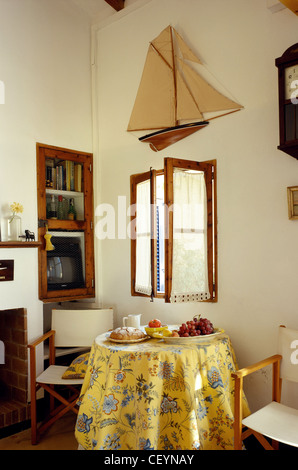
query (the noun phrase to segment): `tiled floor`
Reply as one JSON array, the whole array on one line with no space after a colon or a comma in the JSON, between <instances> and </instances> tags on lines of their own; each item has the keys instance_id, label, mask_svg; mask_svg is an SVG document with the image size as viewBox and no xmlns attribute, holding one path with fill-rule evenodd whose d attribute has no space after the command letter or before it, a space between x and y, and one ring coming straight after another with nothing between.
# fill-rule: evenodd
<instances>
[{"instance_id":1,"label":"tiled floor","mask_svg":"<svg viewBox=\"0 0 298 470\"><path fill-rule=\"evenodd\" d=\"M55 423L41 439L39 444L32 446L31 443L31 429L25 430L11 436L0 439L0 450L77 450L78 446L74 433L75 428L76 416L74 413L70 412Z\"/></svg>"}]
</instances>

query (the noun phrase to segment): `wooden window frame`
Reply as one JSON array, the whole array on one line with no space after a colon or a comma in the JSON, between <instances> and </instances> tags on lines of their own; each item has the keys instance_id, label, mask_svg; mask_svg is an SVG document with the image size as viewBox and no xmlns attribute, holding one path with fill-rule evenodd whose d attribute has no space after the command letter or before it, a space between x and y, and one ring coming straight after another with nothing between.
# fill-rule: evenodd
<instances>
[{"instance_id":1,"label":"wooden window frame","mask_svg":"<svg viewBox=\"0 0 298 470\"><path fill-rule=\"evenodd\" d=\"M130 215L131 227L131 295L136 296L164 298L164 293L158 293L157 290L157 234L156 218L154 213L156 205L156 176L164 173L164 170L155 170L151 169L150 171L144 173L131 175L130 180L131 191L130 196L130 201L131 207L135 208L134 213ZM136 239L134 235L134 223L133 223L137 216L136 203L137 185L150 179L151 193L150 191L151 214L151 264L152 268L151 272L152 290L151 296L144 294L135 291L136 267Z\"/></svg>"},{"instance_id":2,"label":"wooden window frame","mask_svg":"<svg viewBox=\"0 0 298 470\"><path fill-rule=\"evenodd\" d=\"M175 167L187 170L203 171L205 177L207 196L207 252L208 274L208 283L210 295L210 299L206 300L202 300L202 302L217 302L218 294L217 251L217 189L216 166L216 160L212 160L203 162L198 162L190 160L178 159L168 157L164 159L164 169L160 170L151 170L147 172L133 175L130 178L130 199L131 207L136 207L136 189L138 184L149 179L151 180L151 206L152 210L151 215L152 219L151 228L151 260L152 292L151 296L144 294L135 291L136 267L136 239L134 235L134 221L137 216L136 209L130 217L131 225L131 295L136 296L156 298L164 298L166 303L170 302L172 283L172 261L173 239L173 212L166 209L172 206L174 201L173 192L173 175ZM156 176L164 173L164 196L165 214L165 293L157 293L157 287L156 283L157 275L157 248L156 225L156 218L154 212L156 205Z\"/></svg>"},{"instance_id":3,"label":"wooden window frame","mask_svg":"<svg viewBox=\"0 0 298 470\"><path fill-rule=\"evenodd\" d=\"M135 226L134 222L137 217L137 211L136 207L137 201L137 185L148 180L151 180L152 176L151 170L144 173L139 174L131 175L130 179L130 183L131 191L130 195L131 213L130 217L131 225L131 296L151 297L147 295L135 291L136 269L136 247ZM152 199L152 190L150 198ZM134 212L132 208L135 208Z\"/></svg>"},{"instance_id":4,"label":"wooden window frame","mask_svg":"<svg viewBox=\"0 0 298 470\"><path fill-rule=\"evenodd\" d=\"M169 158L165 158L165 207L170 207L174 204L173 185L173 174L175 168L198 171L203 171L205 177L207 197L207 252L208 274L208 283L210 295L210 299L206 300L202 300L202 302L217 302L217 208L216 169L216 160L203 162L199 162L188 160ZM165 220L165 302L170 302L172 286L172 265L173 243L173 211L169 210L168 215Z\"/></svg>"},{"instance_id":5,"label":"wooden window frame","mask_svg":"<svg viewBox=\"0 0 298 470\"><path fill-rule=\"evenodd\" d=\"M152 170L152 177L151 184L152 191L151 198L152 204L151 208L152 208L151 214L152 220L152 236L151 253L152 275L152 289L153 293L152 294L154 298L164 298L166 293L157 292L157 229L156 206L156 177L165 173L163 169L161 170Z\"/></svg>"}]
</instances>

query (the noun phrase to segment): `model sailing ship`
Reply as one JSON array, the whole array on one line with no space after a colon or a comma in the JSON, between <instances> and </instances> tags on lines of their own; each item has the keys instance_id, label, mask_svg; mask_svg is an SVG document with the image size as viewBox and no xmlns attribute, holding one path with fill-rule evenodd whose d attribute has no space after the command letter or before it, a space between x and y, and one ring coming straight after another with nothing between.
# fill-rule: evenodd
<instances>
[{"instance_id":1,"label":"model sailing ship","mask_svg":"<svg viewBox=\"0 0 298 470\"><path fill-rule=\"evenodd\" d=\"M138 138L142 142L149 143L151 150L159 151L207 126L211 120L240 110L243 106L228 98L218 91L210 84L193 68L186 61L191 61L203 65L172 26L168 26L150 43L142 76L127 131L155 131ZM219 113L219 114L206 118L207 113Z\"/></svg>"}]
</instances>

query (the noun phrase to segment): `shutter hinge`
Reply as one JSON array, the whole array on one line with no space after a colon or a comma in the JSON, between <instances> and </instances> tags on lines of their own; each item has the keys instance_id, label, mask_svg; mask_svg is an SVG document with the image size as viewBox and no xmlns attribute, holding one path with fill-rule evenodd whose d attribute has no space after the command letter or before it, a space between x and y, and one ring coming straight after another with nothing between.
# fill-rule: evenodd
<instances>
[{"instance_id":1,"label":"shutter hinge","mask_svg":"<svg viewBox=\"0 0 298 470\"><path fill-rule=\"evenodd\" d=\"M45 227L48 225L48 221L47 220L39 219L38 220L38 228Z\"/></svg>"}]
</instances>

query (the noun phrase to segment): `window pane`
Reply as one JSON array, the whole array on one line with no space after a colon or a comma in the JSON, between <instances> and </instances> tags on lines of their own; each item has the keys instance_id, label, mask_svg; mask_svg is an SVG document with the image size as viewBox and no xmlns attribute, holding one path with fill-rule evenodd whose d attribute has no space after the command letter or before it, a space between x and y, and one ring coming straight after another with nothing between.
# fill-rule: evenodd
<instances>
[{"instance_id":1,"label":"window pane","mask_svg":"<svg viewBox=\"0 0 298 470\"><path fill-rule=\"evenodd\" d=\"M136 225L136 272L135 291L144 294L150 295L152 290L151 281L151 228L150 205L150 180L137 184L137 197L136 210L137 214Z\"/></svg>"},{"instance_id":2,"label":"window pane","mask_svg":"<svg viewBox=\"0 0 298 470\"><path fill-rule=\"evenodd\" d=\"M187 296L195 299L206 300L210 298L208 283L207 248L207 240L206 187L205 183L204 172L198 171L186 171L179 169L175 169L173 177L173 192L174 196L173 211L173 248L172 271L172 288L171 301L181 301Z\"/></svg>"}]
</instances>

